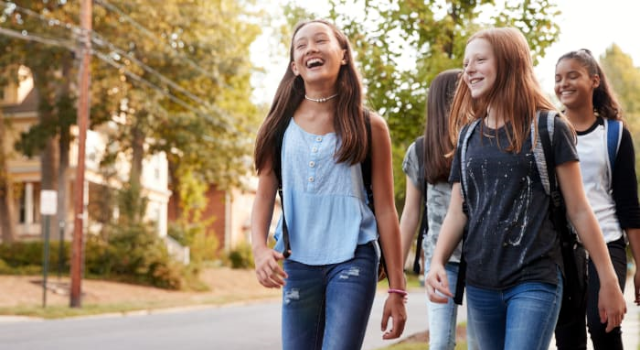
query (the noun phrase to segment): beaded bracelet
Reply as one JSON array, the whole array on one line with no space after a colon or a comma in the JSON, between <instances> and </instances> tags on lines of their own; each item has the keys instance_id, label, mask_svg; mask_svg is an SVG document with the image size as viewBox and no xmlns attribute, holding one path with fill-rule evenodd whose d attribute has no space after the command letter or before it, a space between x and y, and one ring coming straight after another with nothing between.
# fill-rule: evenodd
<instances>
[{"instance_id":1,"label":"beaded bracelet","mask_svg":"<svg viewBox=\"0 0 640 350\"><path fill-rule=\"evenodd\" d=\"M394 293L399 294L406 297L408 293L404 290L398 289L388 289L388 293Z\"/></svg>"}]
</instances>

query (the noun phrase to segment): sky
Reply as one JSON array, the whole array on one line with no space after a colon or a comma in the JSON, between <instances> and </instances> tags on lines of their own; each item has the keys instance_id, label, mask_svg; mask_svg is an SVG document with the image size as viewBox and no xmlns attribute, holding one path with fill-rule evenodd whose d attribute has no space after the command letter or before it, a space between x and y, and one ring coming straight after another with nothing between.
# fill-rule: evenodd
<instances>
[{"instance_id":1,"label":"sky","mask_svg":"<svg viewBox=\"0 0 640 350\"><path fill-rule=\"evenodd\" d=\"M590 50L598 58L614 43L620 47L623 52L631 56L635 67L640 67L640 18L637 11L631 8L633 1L625 0L554 0L562 14L557 19L560 29L560 35L558 41L548 48L544 57L535 68L536 75L544 91L553 95L555 65L558 57L569 51L585 48ZM252 59L256 65L264 67L267 73L254 76L253 84L256 89L253 96L256 102L270 103L287 64L286 52L275 53L267 47L274 47L273 37L267 32L257 40L252 47ZM322 14L327 8L326 1L293 0L299 5L306 7L314 12ZM284 0L262 0L266 3L282 4ZM277 9L281 6L272 6L271 9Z\"/></svg>"}]
</instances>

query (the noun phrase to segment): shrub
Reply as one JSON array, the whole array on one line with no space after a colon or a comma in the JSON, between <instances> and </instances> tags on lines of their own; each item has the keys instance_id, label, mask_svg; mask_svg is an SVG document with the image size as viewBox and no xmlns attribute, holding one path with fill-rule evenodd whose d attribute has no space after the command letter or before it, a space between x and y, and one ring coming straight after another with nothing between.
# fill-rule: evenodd
<instances>
[{"instance_id":1,"label":"shrub","mask_svg":"<svg viewBox=\"0 0 640 350\"><path fill-rule=\"evenodd\" d=\"M180 289L182 285L182 273L183 267L178 263L172 260L163 242L153 231L149 226L139 224L121 225L112 225L107 227L101 236L92 236L87 241L85 265L88 274L95 275L122 281L145 284L168 289Z\"/></svg>"},{"instance_id":2,"label":"shrub","mask_svg":"<svg viewBox=\"0 0 640 350\"><path fill-rule=\"evenodd\" d=\"M0 259L3 263L0 267L0 273L7 274L35 274L42 273L44 243L41 241L20 241L16 242L0 244ZM51 241L49 245L49 272L58 270L59 254L59 241ZM70 242L64 242L63 253L63 263L62 267L63 273L69 272Z\"/></svg>"},{"instance_id":3,"label":"shrub","mask_svg":"<svg viewBox=\"0 0 640 350\"><path fill-rule=\"evenodd\" d=\"M219 242L217 238L214 234L208 234L206 230L206 222L194 223L170 223L168 231L168 235L173 238L181 244L190 248L190 259L193 265L198 265L205 261L212 261L218 258L218 254Z\"/></svg>"},{"instance_id":4,"label":"shrub","mask_svg":"<svg viewBox=\"0 0 640 350\"><path fill-rule=\"evenodd\" d=\"M232 268L237 269L241 269L252 268L255 266L251 247L248 243L244 242L239 244L232 250L228 254L228 259L230 262Z\"/></svg>"}]
</instances>

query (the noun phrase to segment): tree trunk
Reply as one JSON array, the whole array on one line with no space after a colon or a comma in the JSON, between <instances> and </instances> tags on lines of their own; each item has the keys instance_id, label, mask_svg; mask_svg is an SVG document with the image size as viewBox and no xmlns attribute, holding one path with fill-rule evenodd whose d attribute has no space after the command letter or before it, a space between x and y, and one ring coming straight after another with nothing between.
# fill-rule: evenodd
<instances>
[{"instance_id":1,"label":"tree trunk","mask_svg":"<svg viewBox=\"0 0 640 350\"><path fill-rule=\"evenodd\" d=\"M168 157L169 179L169 188L171 192L170 202L171 208L173 212L173 219L178 220L181 218L183 209L182 206L180 192L180 179L178 178L177 171L178 164L171 158L173 157Z\"/></svg>"},{"instance_id":2,"label":"tree trunk","mask_svg":"<svg viewBox=\"0 0 640 350\"><path fill-rule=\"evenodd\" d=\"M62 232L60 239L64 238L64 230L66 230L67 209L68 181L69 155L71 138L70 133L70 126L62 115L69 111L58 111L60 122L59 147L58 182L58 210L57 214L58 222L58 232ZM67 77L58 92L56 100L61 101L62 99L69 98L71 81L69 77L72 77L71 71L73 64L73 57L69 54L64 60L62 67L63 72L62 76Z\"/></svg>"},{"instance_id":3,"label":"tree trunk","mask_svg":"<svg viewBox=\"0 0 640 350\"><path fill-rule=\"evenodd\" d=\"M57 144L54 137L48 137L44 143L44 147L40 154L41 174L41 190L57 190L57 173L56 169L57 161ZM45 78L47 74L35 68L32 72L34 82L34 86L37 90L39 94L39 111L38 115L40 124L52 127L56 125L56 121L53 112L53 105L52 101L55 97L48 85ZM50 219L49 232L55 232L58 225L57 220L55 216ZM40 193L34 193L34 196L40 196ZM44 225L44 220L41 220L42 225Z\"/></svg>"},{"instance_id":4,"label":"tree trunk","mask_svg":"<svg viewBox=\"0 0 640 350\"><path fill-rule=\"evenodd\" d=\"M0 112L0 226L1 238L3 243L9 243L15 241L15 225L13 211L13 203L12 188L8 172L8 168L7 159L4 148L3 140L5 140L5 131L4 118Z\"/></svg>"}]
</instances>

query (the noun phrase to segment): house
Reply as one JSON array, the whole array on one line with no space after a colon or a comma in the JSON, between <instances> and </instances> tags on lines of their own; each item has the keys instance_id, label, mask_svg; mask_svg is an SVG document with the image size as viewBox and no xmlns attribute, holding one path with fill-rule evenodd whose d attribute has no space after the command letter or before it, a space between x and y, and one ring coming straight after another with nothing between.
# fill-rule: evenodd
<instances>
[{"instance_id":1,"label":"house","mask_svg":"<svg viewBox=\"0 0 640 350\"><path fill-rule=\"evenodd\" d=\"M42 219L39 212L40 198L40 161L38 156L28 158L14 151L14 145L20 134L38 122L38 95L34 87L29 68L21 67L19 71L19 83L6 86L0 95L0 106L3 118L9 121L5 138L0 145L9 153L8 170L14 193L14 214L17 239L36 239L41 237L42 231L41 225ZM99 166L101 160L107 151L109 134L114 128L116 122L109 122L97 129L87 131L85 166L85 222L87 226L84 232L99 232L101 225L100 214L106 210L114 210L114 215L118 214L116 209L106 208L100 205L99 199L105 188L116 189L128 180L130 163L126 156L120 154L114 167L115 175L107 179ZM167 158L162 152L144 158L141 179L143 195L149 198L145 218L156 223L156 231L160 237L167 237L168 213L168 204L171 193L168 188L169 179ZM77 159L78 145L77 140L70 145L70 164L67 175L67 189L65 205L67 212L64 231L65 239L69 239L73 231L73 219L74 215L73 196ZM77 127L72 127L71 133L77 136ZM51 237L58 237L55 233Z\"/></svg>"},{"instance_id":2,"label":"house","mask_svg":"<svg viewBox=\"0 0 640 350\"><path fill-rule=\"evenodd\" d=\"M210 185L206 193L207 205L202 215L205 219L213 218L213 222L205 229L215 235L219 244L219 249L225 251L229 251L244 243L250 244L251 240L251 213L257 187L257 178L254 176L248 176L244 181L242 189L236 188L226 191L218 189L215 185ZM172 196L169 206L169 221L175 221L178 219L176 198ZM274 217L271 224L270 231L270 235L274 233L280 211L278 204L274 209Z\"/></svg>"}]
</instances>

